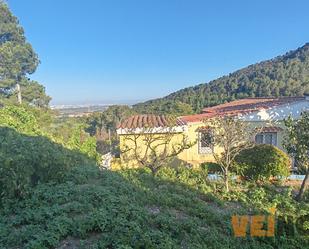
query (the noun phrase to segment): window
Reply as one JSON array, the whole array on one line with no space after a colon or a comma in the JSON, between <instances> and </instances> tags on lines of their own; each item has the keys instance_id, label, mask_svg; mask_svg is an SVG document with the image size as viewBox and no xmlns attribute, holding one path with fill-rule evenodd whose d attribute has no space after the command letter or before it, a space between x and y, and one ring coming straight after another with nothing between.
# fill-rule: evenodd
<instances>
[{"instance_id":1,"label":"window","mask_svg":"<svg viewBox=\"0 0 309 249\"><path fill-rule=\"evenodd\" d=\"M277 146L277 132L263 132L265 133L260 133L256 135L255 140L256 143L259 144L268 144L272 145Z\"/></svg>"},{"instance_id":2,"label":"window","mask_svg":"<svg viewBox=\"0 0 309 249\"><path fill-rule=\"evenodd\" d=\"M207 130L199 132L199 153L202 154L208 154L212 153L212 149L213 139L212 134L210 130Z\"/></svg>"},{"instance_id":3,"label":"window","mask_svg":"<svg viewBox=\"0 0 309 249\"><path fill-rule=\"evenodd\" d=\"M261 134L257 134L255 138L255 142L258 144L263 144L263 135Z\"/></svg>"}]
</instances>

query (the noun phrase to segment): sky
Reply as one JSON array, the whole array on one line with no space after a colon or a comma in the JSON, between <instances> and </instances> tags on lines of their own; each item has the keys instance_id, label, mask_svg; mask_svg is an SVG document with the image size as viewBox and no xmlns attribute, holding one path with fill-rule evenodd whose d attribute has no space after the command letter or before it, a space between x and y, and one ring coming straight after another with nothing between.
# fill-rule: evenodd
<instances>
[{"instance_id":1,"label":"sky","mask_svg":"<svg viewBox=\"0 0 309 249\"><path fill-rule=\"evenodd\" d=\"M7 0L12 11L18 18L25 31L26 37L38 54L41 62L37 70L30 78L38 81L45 86L48 94L53 98L52 104L84 104L131 103L164 96L177 90L212 80L254 63L280 55L297 48L309 41L309 0L303 0L192 0L26 0Z\"/></svg>"}]
</instances>

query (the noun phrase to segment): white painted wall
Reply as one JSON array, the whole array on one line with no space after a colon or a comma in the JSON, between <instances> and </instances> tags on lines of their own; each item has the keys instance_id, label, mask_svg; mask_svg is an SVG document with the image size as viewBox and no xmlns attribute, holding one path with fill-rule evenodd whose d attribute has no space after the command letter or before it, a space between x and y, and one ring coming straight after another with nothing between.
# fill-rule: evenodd
<instances>
[{"instance_id":1,"label":"white painted wall","mask_svg":"<svg viewBox=\"0 0 309 249\"><path fill-rule=\"evenodd\" d=\"M309 111L309 98L305 98L307 99L289 104L277 106L270 109L266 109L250 113L245 115L239 116L240 119L244 121L270 121L270 120L275 122L277 121L281 121L287 118L291 115L293 119L297 119L299 118L301 113L305 111Z\"/></svg>"}]
</instances>

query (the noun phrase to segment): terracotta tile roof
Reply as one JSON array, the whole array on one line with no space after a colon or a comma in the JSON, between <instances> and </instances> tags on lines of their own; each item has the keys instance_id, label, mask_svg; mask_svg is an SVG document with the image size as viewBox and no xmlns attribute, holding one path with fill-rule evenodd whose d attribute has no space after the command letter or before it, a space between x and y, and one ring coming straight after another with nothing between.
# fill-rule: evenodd
<instances>
[{"instance_id":1,"label":"terracotta tile roof","mask_svg":"<svg viewBox=\"0 0 309 249\"><path fill-rule=\"evenodd\" d=\"M277 106L287 104L300 101L305 100L305 97L286 97L276 98L270 97L272 98L248 98L234 101L212 107L204 108L201 114L182 116L181 119L185 122L197 122L207 118L211 118L217 116L235 115L242 114L246 114L255 111L264 109L268 109Z\"/></svg>"},{"instance_id":2,"label":"terracotta tile roof","mask_svg":"<svg viewBox=\"0 0 309 249\"><path fill-rule=\"evenodd\" d=\"M122 121L118 127L119 128L125 128L129 129L140 128L148 128L161 127L180 126L185 125L184 121L180 119L162 115L154 115L146 114L144 115L135 115L128 118Z\"/></svg>"},{"instance_id":3,"label":"terracotta tile roof","mask_svg":"<svg viewBox=\"0 0 309 249\"><path fill-rule=\"evenodd\" d=\"M208 113L203 113L201 114L197 114L185 116L181 116L180 119L187 123L193 122L197 122L202 121L205 119L210 118L216 116Z\"/></svg>"},{"instance_id":4,"label":"terracotta tile roof","mask_svg":"<svg viewBox=\"0 0 309 249\"><path fill-rule=\"evenodd\" d=\"M284 130L280 127L272 126L268 127L263 127L261 130L261 132L267 132L265 133L270 132L279 132Z\"/></svg>"}]
</instances>

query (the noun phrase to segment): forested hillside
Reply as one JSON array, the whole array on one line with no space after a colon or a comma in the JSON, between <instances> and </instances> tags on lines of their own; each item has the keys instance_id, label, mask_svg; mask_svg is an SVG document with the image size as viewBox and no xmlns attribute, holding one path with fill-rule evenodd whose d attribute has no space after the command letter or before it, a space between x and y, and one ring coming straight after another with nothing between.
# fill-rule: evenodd
<instances>
[{"instance_id":1,"label":"forested hillside","mask_svg":"<svg viewBox=\"0 0 309 249\"><path fill-rule=\"evenodd\" d=\"M309 94L309 42L302 47L278 57L252 65L240 70L207 83L183 89L173 93L163 98L149 101L135 105L134 108L140 112L151 112L154 110L160 110L167 102L174 101L180 101L190 105L195 112L199 112L203 107L216 105L231 100L248 97L283 96L296 96Z\"/></svg>"}]
</instances>

